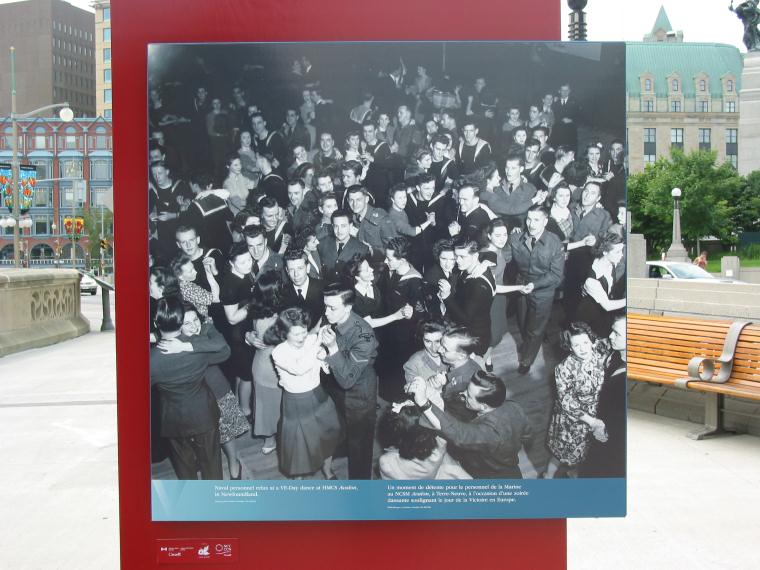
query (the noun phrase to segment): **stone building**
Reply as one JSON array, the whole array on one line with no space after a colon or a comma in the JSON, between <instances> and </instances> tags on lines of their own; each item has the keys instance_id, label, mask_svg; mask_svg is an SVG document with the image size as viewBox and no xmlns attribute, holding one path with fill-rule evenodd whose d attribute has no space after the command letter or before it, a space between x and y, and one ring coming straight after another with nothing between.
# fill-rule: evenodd
<instances>
[{"instance_id":1,"label":"stone building","mask_svg":"<svg viewBox=\"0 0 760 570\"><path fill-rule=\"evenodd\" d=\"M737 48L730 45L706 43L683 43L683 33L673 32L665 12L662 8L651 34L646 35L644 42L630 42L626 44L627 149L630 173L642 171L647 163L652 163L660 156L667 156L673 146L688 152L696 150L716 150L719 162L728 161L737 167L738 161L739 94L742 69L742 56Z\"/></svg>"},{"instance_id":2,"label":"stone building","mask_svg":"<svg viewBox=\"0 0 760 570\"><path fill-rule=\"evenodd\" d=\"M36 166L38 179L31 208L26 215L32 220L32 227L22 229L21 241L26 266L55 265L57 256L66 263L71 257L71 242L64 234L63 219L86 208L99 220L98 213L113 210L112 126L110 121L103 119L76 119L68 124L57 119L37 119L18 120L20 164ZM0 228L0 267L13 264L13 228ZM0 120L0 163L10 163L12 151L10 119ZM90 242L85 234L79 241L76 252L77 260L86 260ZM84 186L72 180L45 180L72 176L85 181ZM104 234L110 234L110 228L105 228Z\"/></svg>"}]
</instances>

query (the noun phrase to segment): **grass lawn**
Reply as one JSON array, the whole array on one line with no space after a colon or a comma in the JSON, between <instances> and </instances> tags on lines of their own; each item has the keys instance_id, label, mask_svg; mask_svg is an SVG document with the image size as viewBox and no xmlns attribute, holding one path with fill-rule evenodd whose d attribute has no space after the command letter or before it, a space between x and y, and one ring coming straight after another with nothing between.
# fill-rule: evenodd
<instances>
[{"instance_id":1,"label":"grass lawn","mask_svg":"<svg viewBox=\"0 0 760 570\"><path fill-rule=\"evenodd\" d=\"M721 261L720 257L715 257L711 258L708 258L707 271L714 273L719 273L721 270ZM742 267L760 267L760 259L745 259L741 258L740 261ZM729 253L724 255L730 255Z\"/></svg>"}]
</instances>

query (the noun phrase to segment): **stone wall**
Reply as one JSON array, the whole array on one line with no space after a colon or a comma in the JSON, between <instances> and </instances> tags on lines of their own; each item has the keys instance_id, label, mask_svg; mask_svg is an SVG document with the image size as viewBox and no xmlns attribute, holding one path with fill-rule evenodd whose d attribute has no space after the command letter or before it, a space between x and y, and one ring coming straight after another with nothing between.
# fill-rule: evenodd
<instances>
[{"instance_id":1,"label":"stone wall","mask_svg":"<svg viewBox=\"0 0 760 570\"><path fill-rule=\"evenodd\" d=\"M79 273L73 270L57 269L2 269L0 273L0 357L27 349L45 346L80 336L90 331L89 321L81 314L79 280Z\"/></svg>"},{"instance_id":2,"label":"stone wall","mask_svg":"<svg viewBox=\"0 0 760 570\"><path fill-rule=\"evenodd\" d=\"M646 278L633 278L628 280L628 311L662 315L703 317L709 319L739 319L760 321L760 285L754 284L708 283Z\"/></svg>"}]
</instances>

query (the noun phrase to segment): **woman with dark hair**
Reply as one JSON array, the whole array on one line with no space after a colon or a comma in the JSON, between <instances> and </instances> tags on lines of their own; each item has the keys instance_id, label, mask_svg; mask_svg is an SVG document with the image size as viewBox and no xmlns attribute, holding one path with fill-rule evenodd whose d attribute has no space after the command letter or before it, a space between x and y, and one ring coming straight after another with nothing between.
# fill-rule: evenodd
<instances>
[{"instance_id":1,"label":"woman with dark hair","mask_svg":"<svg viewBox=\"0 0 760 570\"><path fill-rule=\"evenodd\" d=\"M585 459L592 437L600 441L606 441L607 435L604 422L596 417L599 394L605 377L605 361L610 352L609 343L605 340L599 340L590 327L585 322L573 322L561 335L561 347L570 353L566 358L555 367L556 396L553 412L547 434L547 445L552 454L545 474L545 478L554 478L561 466L573 476L576 467Z\"/></svg>"},{"instance_id":2,"label":"woman with dark hair","mask_svg":"<svg viewBox=\"0 0 760 570\"><path fill-rule=\"evenodd\" d=\"M425 300L428 313L432 318L442 318L441 302L438 298L438 284L441 279L450 283L452 294L456 291L459 282L460 272L456 264L456 257L454 251L454 239L445 238L435 242L432 249L433 255L437 263L426 270L423 276Z\"/></svg>"},{"instance_id":3,"label":"woman with dark hair","mask_svg":"<svg viewBox=\"0 0 760 570\"><path fill-rule=\"evenodd\" d=\"M282 388L282 418L278 429L280 470L287 475L299 479L320 469L325 479L336 479L332 466L332 456L340 438L340 425L335 404L320 385L320 370L325 354L317 335L309 332L310 315L303 308L293 307L281 311L274 325L265 333L264 342L276 345L271 354L279 379L279 384Z\"/></svg>"},{"instance_id":4,"label":"woman with dark hair","mask_svg":"<svg viewBox=\"0 0 760 570\"><path fill-rule=\"evenodd\" d=\"M196 479L198 469L202 479L223 479L219 433L219 407L205 380L208 366L226 361L230 353L230 349L222 336L211 325L204 331L206 339L204 352L180 352L176 347L188 341L182 332L185 311L181 300L177 297L168 297L157 301L156 325L160 338L159 343L150 350L150 374L151 386L156 386L161 394L161 435L168 439L170 460L179 480Z\"/></svg>"},{"instance_id":5,"label":"woman with dark hair","mask_svg":"<svg viewBox=\"0 0 760 570\"><path fill-rule=\"evenodd\" d=\"M314 182L315 168L313 164L309 162L305 162L296 168L293 174L294 178L302 180L307 192L313 190L314 190Z\"/></svg>"},{"instance_id":6,"label":"woman with dark hair","mask_svg":"<svg viewBox=\"0 0 760 570\"><path fill-rule=\"evenodd\" d=\"M624 250L625 244L623 238L614 233L608 233L603 235L593 248L594 258L589 272L582 289L582 299L577 312L589 325L597 336L603 338L608 336L611 330L612 323L617 315L625 313L626 300L619 285L620 278L617 278L616 268L624 258Z\"/></svg>"},{"instance_id":7,"label":"woman with dark hair","mask_svg":"<svg viewBox=\"0 0 760 570\"><path fill-rule=\"evenodd\" d=\"M282 391L278 384L277 375L272 362L271 355L274 346L265 340L266 331L276 322L283 303L283 285L280 273L276 271L265 271L259 275L254 287L250 315L252 322L252 330L246 334L246 341L256 349L252 364L253 392L254 399L253 412L253 436L265 438L261 451L265 455L272 453L277 447L275 435L280 417Z\"/></svg>"},{"instance_id":8,"label":"woman with dark hair","mask_svg":"<svg viewBox=\"0 0 760 570\"><path fill-rule=\"evenodd\" d=\"M226 368L229 378L235 378L237 395L242 409L246 416L251 416L251 398L252 390L251 365L254 353L245 341L245 335L249 328L249 308L252 300L253 278L251 274L253 260L247 248L247 243L243 242L233 243L228 256L230 270L224 275L220 288L220 299L229 327L226 332L228 342L231 349L231 356Z\"/></svg>"},{"instance_id":9,"label":"woman with dark hair","mask_svg":"<svg viewBox=\"0 0 760 570\"><path fill-rule=\"evenodd\" d=\"M385 480L459 479L472 479L461 466L446 453L446 441L430 429L419 424L421 413L418 407L409 400L401 404L395 404L381 417L378 427L378 437L385 452L379 458L378 467L381 478ZM443 402L438 401L442 410Z\"/></svg>"},{"instance_id":10,"label":"woman with dark hair","mask_svg":"<svg viewBox=\"0 0 760 570\"><path fill-rule=\"evenodd\" d=\"M249 194L256 186L254 181L246 177L242 172L242 163L241 159L236 153L227 157L226 163L226 167L228 174L223 183L223 188L229 191L230 195L228 199L228 204L234 215L245 208Z\"/></svg>"},{"instance_id":11,"label":"woman with dark hair","mask_svg":"<svg viewBox=\"0 0 760 570\"><path fill-rule=\"evenodd\" d=\"M403 318L384 328L381 333L382 337L376 366L380 377L380 395L387 401L396 400L403 397L404 376L401 367L414 352L415 345L414 341L417 324L421 316L426 314L425 308L422 275L409 263L410 245L408 238L401 236L389 239L385 246L386 262L389 272L382 280L380 288L386 312L393 314L400 311Z\"/></svg>"},{"instance_id":12,"label":"woman with dark hair","mask_svg":"<svg viewBox=\"0 0 760 570\"><path fill-rule=\"evenodd\" d=\"M509 238L509 232L506 222L501 218L496 218L490 222L486 229L487 245L479 254L480 260L488 263L495 282L495 294L491 306L490 314L491 322L491 337L490 344L484 356L485 367L488 372L493 372L492 351L501 341L508 330L507 323L507 299L506 294L519 291L524 291L525 287L521 285L505 285L505 273L507 265L507 261L504 255L504 249Z\"/></svg>"},{"instance_id":13,"label":"woman with dark hair","mask_svg":"<svg viewBox=\"0 0 760 570\"><path fill-rule=\"evenodd\" d=\"M427 320L420 322L417 329L418 345L421 341L423 348L412 355L404 365L405 382L407 386L417 377L427 380L436 375L447 371L447 365L441 360L441 340L447 327L441 320Z\"/></svg>"},{"instance_id":14,"label":"woman with dark hair","mask_svg":"<svg viewBox=\"0 0 760 570\"><path fill-rule=\"evenodd\" d=\"M561 239L565 247L566 253L580 247L593 245L595 240L591 236L587 236L583 239L575 242L570 242L570 238L576 225L580 222L577 213L570 206L572 195L572 191L566 183L562 182L552 189L550 196L550 215L546 230L551 232Z\"/></svg>"},{"instance_id":15,"label":"woman with dark hair","mask_svg":"<svg viewBox=\"0 0 760 570\"><path fill-rule=\"evenodd\" d=\"M238 457L235 439L248 431L250 427L228 382L218 365L213 365L208 368L205 376L206 382L213 393L220 411L219 428L220 444L227 461L229 475L231 480L240 480L242 476L242 465ZM190 352L205 352L213 342L214 335L210 334L210 329L214 327L211 321L204 322L196 310L192 305L185 304L183 322L181 330L182 334L189 341L167 345L159 344L159 348L163 348L167 353Z\"/></svg>"},{"instance_id":16,"label":"woman with dark hair","mask_svg":"<svg viewBox=\"0 0 760 570\"><path fill-rule=\"evenodd\" d=\"M157 340L156 335L157 330L155 324L155 319L158 301L162 298L174 295L179 295L179 285L177 279L174 275L168 268L161 266L154 266L150 268L149 279L150 321L150 342L154 344Z\"/></svg>"},{"instance_id":17,"label":"woman with dark hair","mask_svg":"<svg viewBox=\"0 0 760 570\"><path fill-rule=\"evenodd\" d=\"M168 268L160 266L152 266L149 275L150 342L151 346L158 342L159 333L156 324L156 316L159 300L165 297L174 296L179 296L179 287L176 277ZM160 393L154 385L151 389L151 460L155 463L160 462L168 456L168 450L165 440L161 437L160 420Z\"/></svg>"},{"instance_id":18,"label":"woman with dark hair","mask_svg":"<svg viewBox=\"0 0 760 570\"><path fill-rule=\"evenodd\" d=\"M599 184L603 184L613 176L605 170L605 166L602 162L601 152L601 144L588 144L584 153L586 174L586 178L581 185L590 182L595 182Z\"/></svg>"},{"instance_id":19,"label":"woman with dark hair","mask_svg":"<svg viewBox=\"0 0 760 570\"><path fill-rule=\"evenodd\" d=\"M355 299L352 311L367 321L373 329L379 328L406 317L404 315L411 312L411 307L408 311L402 308L390 314L386 314L383 298L379 289L375 282L375 275L369 255L356 255L346 263L345 270L347 276L353 280L353 287L355 294Z\"/></svg>"},{"instance_id":20,"label":"woman with dark hair","mask_svg":"<svg viewBox=\"0 0 760 570\"><path fill-rule=\"evenodd\" d=\"M251 132L247 130L242 130L238 136L238 145L237 154L241 162L243 176L257 184L261 176L261 174L256 164L256 153L252 146L252 137Z\"/></svg>"},{"instance_id":21,"label":"woman with dark hair","mask_svg":"<svg viewBox=\"0 0 760 570\"><path fill-rule=\"evenodd\" d=\"M214 303L219 303L219 298L220 288L212 271L209 265L204 265L207 281L210 287L210 291L195 283L197 272L191 258L187 254L182 253L171 262L171 269L179 284L179 290L184 301L191 304L199 313L204 318L209 317L209 307Z\"/></svg>"},{"instance_id":22,"label":"woman with dark hair","mask_svg":"<svg viewBox=\"0 0 760 570\"><path fill-rule=\"evenodd\" d=\"M231 228L232 238L233 243L241 243L245 244L245 230L248 226L257 225L261 225L261 220L260 213L253 208L249 207L246 207L235 215Z\"/></svg>"}]
</instances>

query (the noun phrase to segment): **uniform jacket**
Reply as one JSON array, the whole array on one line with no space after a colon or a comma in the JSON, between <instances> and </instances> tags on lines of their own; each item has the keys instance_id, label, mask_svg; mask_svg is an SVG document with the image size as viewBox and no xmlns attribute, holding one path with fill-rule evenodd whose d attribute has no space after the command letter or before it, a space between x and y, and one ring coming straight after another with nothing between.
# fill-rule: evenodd
<instances>
[{"instance_id":1,"label":"uniform jacket","mask_svg":"<svg viewBox=\"0 0 760 570\"><path fill-rule=\"evenodd\" d=\"M554 233L544 230L533 249L529 249L527 241L531 239L527 231L520 234L511 234L507 246L504 251L507 262L514 261L518 269L518 284L534 283L534 289L531 294L538 297L553 297L555 289L561 284L564 276L565 253L562 242Z\"/></svg>"},{"instance_id":2,"label":"uniform jacket","mask_svg":"<svg viewBox=\"0 0 760 570\"><path fill-rule=\"evenodd\" d=\"M326 360L335 379L342 391L345 407L354 410L375 408L377 400L377 377L374 367L378 345L373 329L364 319L352 312L344 323L337 325L337 339L338 351L334 354L326 356Z\"/></svg>"}]
</instances>

